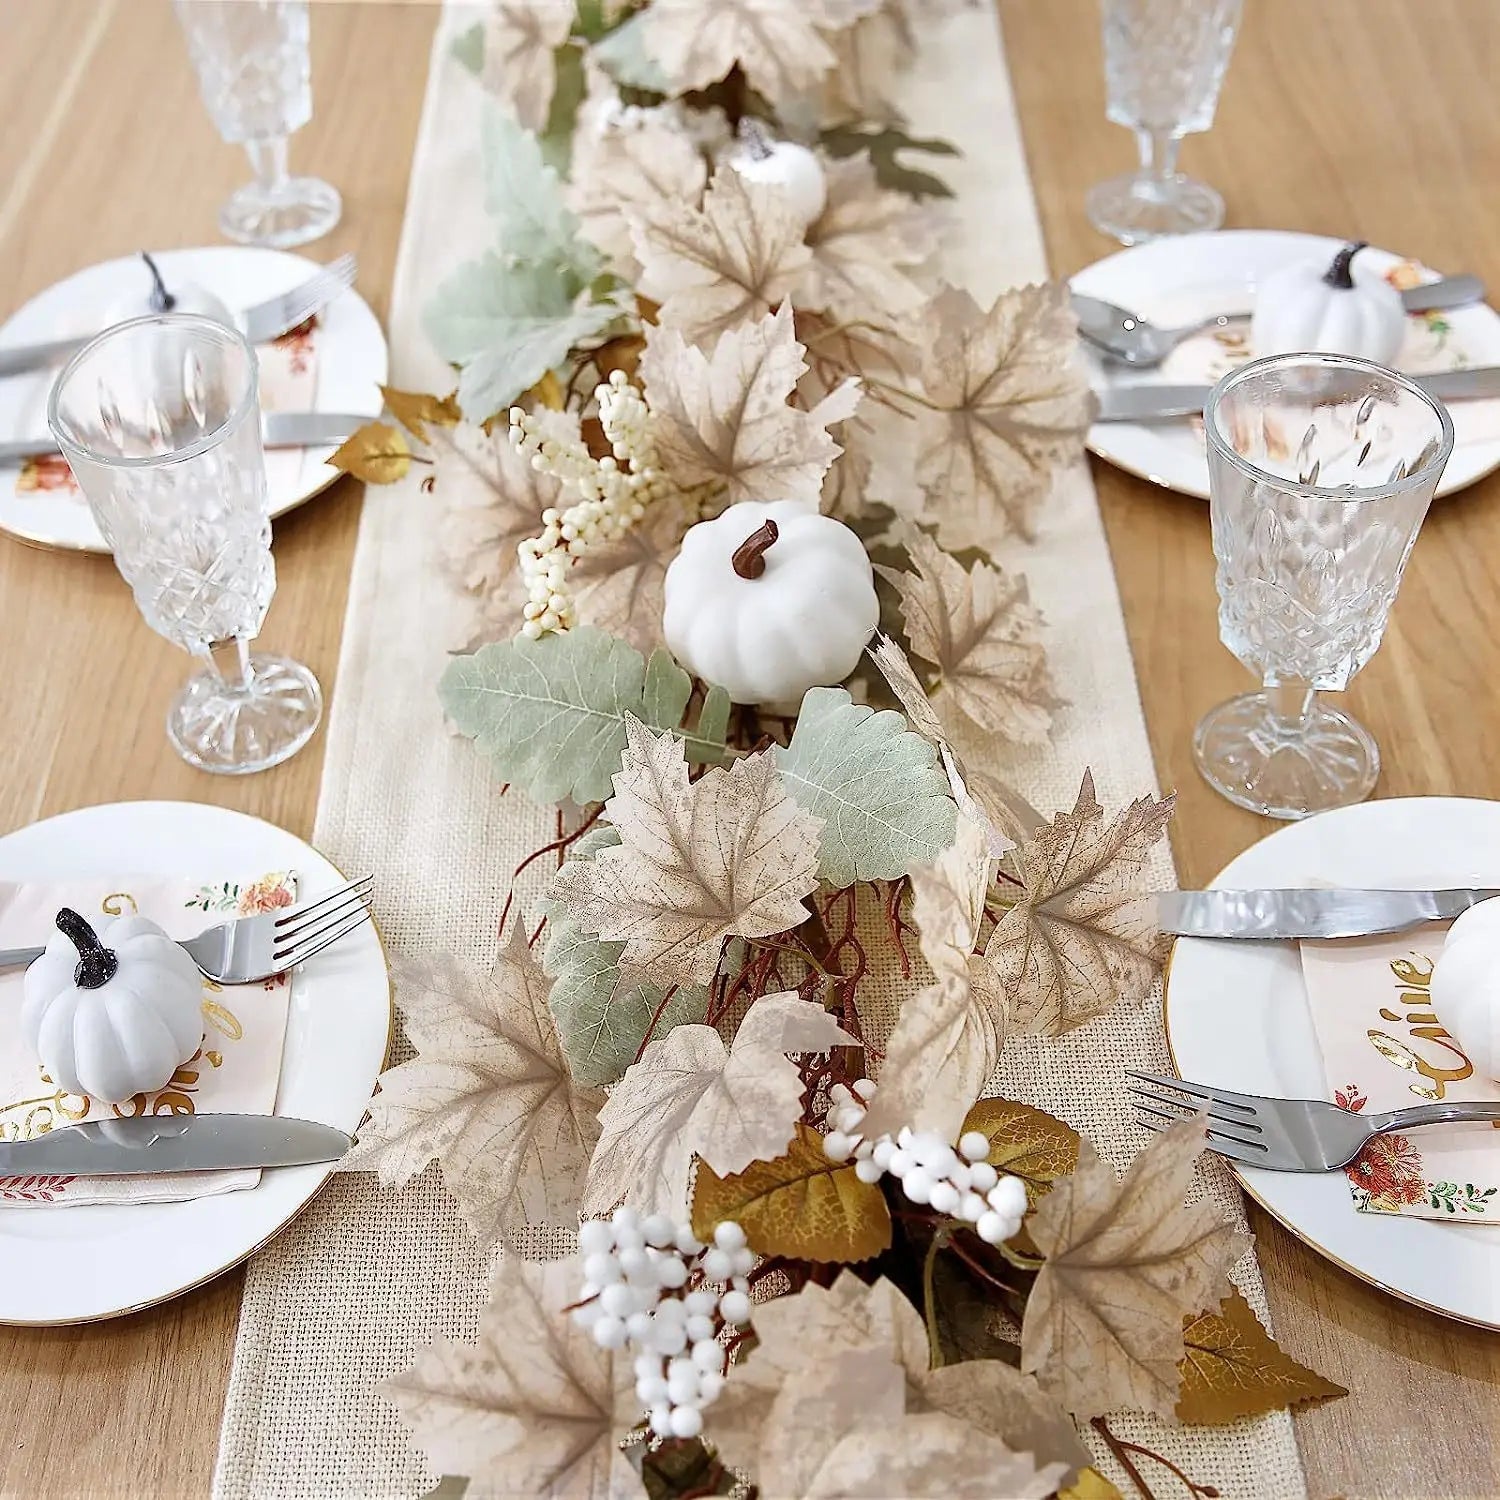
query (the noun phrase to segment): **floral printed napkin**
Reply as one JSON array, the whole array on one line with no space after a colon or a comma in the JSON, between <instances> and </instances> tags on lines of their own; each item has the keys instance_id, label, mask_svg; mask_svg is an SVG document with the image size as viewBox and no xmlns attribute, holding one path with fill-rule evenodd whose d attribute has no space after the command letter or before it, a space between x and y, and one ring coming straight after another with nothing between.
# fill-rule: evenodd
<instances>
[{"instance_id":1,"label":"floral printed napkin","mask_svg":"<svg viewBox=\"0 0 1500 1500\"><path fill-rule=\"evenodd\" d=\"M23 1039L20 1023L23 972L0 972L0 1141L24 1140L84 1120L154 1114L229 1113L274 1113L292 987L286 974L262 983L229 987L203 980L204 1036L199 1050L182 1065L163 1090L113 1105L65 1093L48 1077ZM48 941L57 909L68 905L93 921L135 912L158 923L171 937L188 938L214 922L291 905L295 897L296 875L280 870L247 882L222 881L208 885L157 877L0 884L0 947L32 946ZM0 1208L175 1201L255 1187L261 1174L254 1168L146 1177L0 1177Z\"/></svg>"},{"instance_id":2,"label":"floral printed napkin","mask_svg":"<svg viewBox=\"0 0 1500 1500\"><path fill-rule=\"evenodd\" d=\"M1412 932L1360 940L1301 944L1303 970L1331 1099L1350 1111L1384 1112L1430 1102L1494 1099L1495 1084L1479 1075L1433 1010L1429 992L1430 977L1446 936L1447 924L1432 924ZM1357 1210L1473 1223L1500 1222L1500 1132L1487 1122L1425 1127L1410 1134L1377 1136L1346 1171Z\"/></svg>"},{"instance_id":3,"label":"floral printed napkin","mask_svg":"<svg viewBox=\"0 0 1500 1500\"><path fill-rule=\"evenodd\" d=\"M317 381L315 351L318 319L316 315L271 343L257 346L262 411L303 412L316 407ZM28 459L17 472L14 489L18 495L55 491L61 499L84 500L65 458L59 453ZM310 456L305 450L268 450L265 455L268 492L273 495L302 487L303 466Z\"/></svg>"}]
</instances>

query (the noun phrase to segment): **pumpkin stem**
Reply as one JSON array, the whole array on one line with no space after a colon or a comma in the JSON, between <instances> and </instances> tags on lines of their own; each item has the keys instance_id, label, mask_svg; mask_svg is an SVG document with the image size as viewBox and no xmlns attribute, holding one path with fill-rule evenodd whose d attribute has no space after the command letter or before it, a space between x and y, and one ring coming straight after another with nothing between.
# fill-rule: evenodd
<instances>
[{"instance_id":1,"label":"pumpkin stem","mask_svg":"<svg viewBox=\"0 0 1500 1500\"><path fill-rule=\"evenodd\" d=\"M768 135L759 121L752 117L744 116L739 123L738 133L749 157L757 161L769 159L772 155L772 144Z\"/></svg>"},{"instance_id":2,"label":"pumpkin stem","mask_svg":"<svg viewBox=\"0 0 1500 1500\"><path fill-rule=\"evenodd\" d=\"M1322 279L1327 285L1340 290L1351 290L1354 285L1351 273L1351 268L1353 257L1368 246L1368 242L1361 241L1348 243L1337 253Z\"/></svg>"},{"instance_id":3,"label":"pumpkin stem","mask_svg":"<svg viewBox=\"0 0 1500 1500\"><path fill-rule=\"evenodd\" d=\"M176 299L167 289L155 261L150 253L142 251L141 256L149 270L154 285L150 297L150 304L154 312L164 313L173 311L176 305Z\"/></svg>"},{"instance_id":4,"label":"pumpkin stem","mask_svg":"<svg viewBox=\"0 0 1500 1500\"><path fill-rule=\"evenodd\" d=\"M776 522L768 519L737 548L731 559L734 571L743 579L752 580L760 577L765 571L764 553L778 540L779 532Z\"/></svg>"},{"instance_id":5,"label":"pumpkin stem","mask_svg":"<svg viewBox=\"0 0 1500 1500\"><path fill-rule=\"evenodd\" d=\"M110 981L118 971L118 955L103 946L93 928L83 916L67 907L58 911L55 920L56 926L73 943L79 954L79 961L75 969L74 982L81 989L99 989Z\"/></svg>"}]
</instances>

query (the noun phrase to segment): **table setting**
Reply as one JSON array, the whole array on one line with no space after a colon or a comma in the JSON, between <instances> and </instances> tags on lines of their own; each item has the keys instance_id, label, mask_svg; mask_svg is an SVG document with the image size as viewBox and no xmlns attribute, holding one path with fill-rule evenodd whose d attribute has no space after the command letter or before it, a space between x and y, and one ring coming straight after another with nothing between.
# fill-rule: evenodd
<instances>
[{"instance_id":1,"label":"table setting","mask_svg":"<svg viewBox=\"0 0 1500 1500\"><path fill-rule=\"evenodd\" d=\"M1500 466L1500 324L1478 272L1341 237L1221 226L1234 201L1177 169L1181 138L1211 128L1242 20L1238 0L1098 0L1108 120L1135 132L1142 164L1069 209L1127 246L1066 278L1049 276L1007 47L991 7L953 3L449 1L434 18L390 295L359 293L371 252L294 256L363 201L288 168L288 137L309 125L316 11L301 0L176 0L171 11L211 122L256 173L218 212L227 247L150 246L55 281L0 323L0 525L38 572L67 550L136 609L117 651L157 638L194 661L171 700L132 708L134 748L185 793L14 818L0 844L0 1325L38 1330L142 1316L246 1263L211 1470L214 1495L339 1494L1190 1496L1317 1494L1323 1471L1306 1435L1377 1398L1368 1369L1309 1343L1276 1291L1266 1235L1293 1236L1344 1285L1443 1330L1500 1330L1500 888L1495 801L1422 793L1363 681L1410 671L1398 594L1446 500ZM1084 453L1134 476L1137 509L1185 497L1223 648L1253 679L1225 701L1194 697L1182 745L1163 753L1151 712L1162 683L1121 608L1135 593ZM364 495L331 595L339 659L277 604L282 564L356 481ZM1172 851L1220 811L1236 820L1238 856L1194 890ZM302 838L257 789L307 786ZM1163 790L1162 754L1197 784Z\"/></svg>"}]
</instances>

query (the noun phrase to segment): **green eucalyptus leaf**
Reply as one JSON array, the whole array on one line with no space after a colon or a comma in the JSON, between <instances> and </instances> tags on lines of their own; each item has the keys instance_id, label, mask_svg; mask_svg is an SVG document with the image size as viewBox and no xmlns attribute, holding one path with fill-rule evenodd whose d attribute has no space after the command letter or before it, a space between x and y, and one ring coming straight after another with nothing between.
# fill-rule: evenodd
<instances>
[{"instance_id":1,"label":"green eucalyptus leaf","mask_svg":"<svg viewBox=\"0 0 1500 1500\"><path fill-rule=\"evenodd\" d=\"M587 91L587 86L582 51L572 43L566 43L554 50L555 84L547 122L539 140L541 153L547 165L560 175L566 175L570 167L572 139L576 126L578 112ZM578 245L575 250L575 259L583 257L584 245Z\"/></svg>"},{"instance_id":2,"label":"green eucalyptus leaf","mask_svg":"<svg viewBox=\"0 0 1500 1500\"><path fill-rule=\"evenodd\" d=\"M896 126L881 127L848 125L826 130L821 134L820 143L831 155L841 158L863 152L868 155L881 185L917 197L954 197L952 188L940 178L912 167L900 159L899 152L916 152L948 157L962 155L956 146L944 139L914 137Z\"/></svg>"},{"instance_id":3,"label":"green eucalyptus leaf","mask_svg":"<svg viewBox=\"0 0 1500 1500\"><path fill-rule=\"evenodd\" d=\"M467 70L477 75L482 71L485 47L485 36L483 22L476 22L455 38L451 46L452 56Z\"/></svg>"},{"instance_id":4,"label":"green eucalyptus leaf","mask_svg":"<svg viewBox=\"0 0 1500 1500\"><path fill-rule=\"evenodd\" d=\"M841 888L859 880L894 879L932 861L954 841L957 811L932 746L909 729L902 714L856 704L842 688L813 688L805 694L790 746L774 750L781 776L795 801L825 821L820 843L819 876Z\"/></svg>"},{"instance_id":5,"label":"green eucalyptus leaf","mask_svg":"<svg viewBox=\"0 0 1500 1500\"><path fill-rule=\"evenodd\" d=\"M664 94L672 92L670 82L658 63L650 55L645 27L649 24L649 12L642 11L624 22L591 48L591 57L615 83L626 87Z\"/></svg>"},{"instance_id":6,"label":"green eucalyptus leaf","mask_svg":"<svg viewBox=\"0 0 1500 1500\"><path fill-rule=\"evenodd\" d=\"M650 667L632 646L594 627L581 626L564 633L492 643L473 654L455 657L445 671L438 690L442 704L461 732L474 739L493 761L497 774L543 804L570 798L579 803L607 800L626 742L625 714L634 714L655 730L679 732L691 682L664 651L654 653ZM723 742L707 739L701 727L683 736L688 760L697 764L722 759Z\"/></svg>"}]
</instances>

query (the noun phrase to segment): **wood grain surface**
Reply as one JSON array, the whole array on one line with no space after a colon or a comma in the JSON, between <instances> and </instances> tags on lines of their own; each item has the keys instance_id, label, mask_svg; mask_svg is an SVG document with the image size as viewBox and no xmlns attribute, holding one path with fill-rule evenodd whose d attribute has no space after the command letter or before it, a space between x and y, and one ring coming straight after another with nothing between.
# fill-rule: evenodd
<instances>
[{"instance_id":1,"label":"wood grain surface","mask_svg":"<svg viewBox=\"0 0 1500 1500\"><path fill-rule=\"evenodd\" d=\"M1189 142L1182 163L1225 193L1231 224L1356 234L1446 269L1476 271L1500 289L1500 112L1494 106L1500 8L1486 0L1251 0L1214 131ZM243 156L217 140L202 109L167 0L0 0L0 78L8 125L0 134L0 312L84 264L143 248L216 242L216 207L246 175ZM177 761L164 736L165 709L188 661L146 629L108 559L40 552L0 536L0 699L7 725L0 831L86 803L153 796L209 801L255 813L306 836L313 821L323 739L278 770L240 781L205 777ZM1297 1419L1312 1495L1404 1497L1500 1495L1500 1338L1403 1306L1326 1263L1255 1209L1252 1213L1281 1340L1355 1394ZM127 1319L66 1330L0 1329L0 1495L203 1495L209 1485L237 1314L240 1278L236 1272L185 1298ZM1421 536L1384 646L1349 697L1386 752L1380 794L1453 793L1500 798L1500 478L1440 504ZM1160 777L1182 795L1173 838L1183 882L1201 884L1271 826L1218 800L1194 775L1189 756L1191 729L1204 710L1245 687L1244 673L1220 646L1204 506L1095 465ZM434 14L429 4L318 4L313 25L315 118L293 143L293 164L325 175L345 194L345 222L312 255L359 251L361 292L385 314ZM1054 270L1066 274L1115 248L1089 228L1081 206L1086 187L1132 163L1130 135L1105 123L1095 0L999 0L1031 168ZM307 660L332 696L360 491L347 481L276 524L279 588L262 640ZM1179 1487L1166 1476L1157 1495L1177 1500Z\"/></svg>"}]
</instances>

